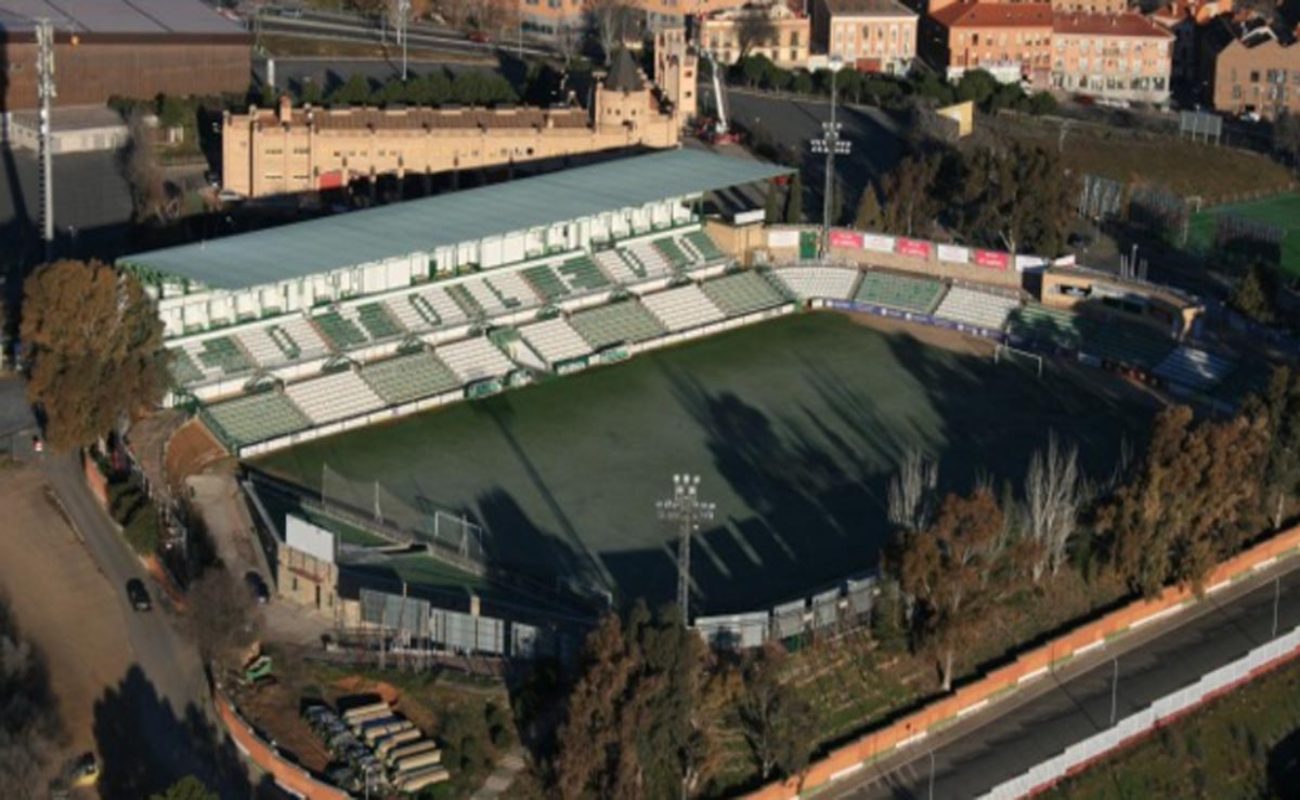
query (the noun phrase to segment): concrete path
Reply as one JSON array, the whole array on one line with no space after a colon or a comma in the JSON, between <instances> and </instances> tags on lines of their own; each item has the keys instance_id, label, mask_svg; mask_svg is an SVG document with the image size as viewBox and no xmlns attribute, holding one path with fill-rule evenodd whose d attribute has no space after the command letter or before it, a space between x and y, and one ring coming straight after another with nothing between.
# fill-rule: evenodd
<instances>
[{"instance_id":1,"label":"concrete path","mask_svg":"<svg viewBox=\"0 0 1300 800\"><path fill-rule=\"evenodd\" d=\"M471 795L471 800L495 800L503 795L513 783L517 775L525 769L526 765L520 748L516 747L504 755L496 767L486 780L483 786Z\"/></svg>"}]
</instances>

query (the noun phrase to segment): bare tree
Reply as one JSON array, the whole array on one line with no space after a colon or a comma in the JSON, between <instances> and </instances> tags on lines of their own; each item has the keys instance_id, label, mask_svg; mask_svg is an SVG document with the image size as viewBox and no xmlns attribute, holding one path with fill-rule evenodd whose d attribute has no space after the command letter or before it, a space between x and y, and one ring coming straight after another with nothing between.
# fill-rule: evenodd
<instances>
[{"instance_id":1,"label":"bare tree","mask_svg":"<svg viewBox=\"0 0 1300 800\"><path fill-rule=\"evenodd\" d=\"M55 699L50 689L47 666L40 653L19 635L4 603L0 597L0 785L5 787L7 797L25 800L47 796L42 778L46 776L46 767L57 753L63 731Z\"/></svg>"},{"instance_id":2,"label":"bare tree","mask_svg":"<svg viewBox=\"0 0 1300 800\"><path fill-rule=\"evenodd\" d=\"M770 46L774 51L779 43L777 29L770 17L766 7L749 9L743 11L737 23L736 32L739 46L738 61L744 59L756 47Z\"/></svg>"},{"instance_id":3,"label":"bare tree","mask_svg":"<svg viewBox=\"0 0 1300 800\"><path fill-rule=\"evenodd\" d=\"M163 174L152 143L153 130L143 109L137 108L131 112L128 121L129 140L122 154L124 169L132 194L136 218L141 221L153 218L162 219L167 199Z\"/></svg>"},{"instance_id":4,"label":"bare tree","mask_svg":"<svg viewBox=\"0 0 1300 800\"><path fill-rule=\"evenodd\" d=\"M588 11L599 40L606 63L610 62L617 47L621 45L632 26L634 9L626 0L589 0Z\"/></svg>"},{"instance_id":5,"label":"bare tree","mask_svg":"<svg viewBox=\"0 0 1300 800\"><path fill-rule=\"evenodd\" d=\"M521 22L520 5L512 0L481 0L476 6L475 15L479 29L489 33L499 40L513 37L518 34Z\"/></svg>"},{"instance_id":6,"label":"bare tree","mask_svg":"<svg viewBox=\"0 0 1300 800\"><path fill-rule=\"evenodd\" d=\"M566 71L573 59L577 55L583 40L583 32L579 26L565 22L558 25L554 39L555 46L564 60Z\"/></svg>"},{"instance_id":7,"label":"bare tree","mask_svg":"<svg viewBox=\"0 0 1300 800\"><path fill-rule=\"evenodd\" d=\"M1068 544L1076 529L1078 517L1084 498L1084 488L1079 469L1077 447L1064 448L1052 432L1045 452L1040 450L1032 455L1025 483L1026 510L1025 514L1028 533L1040 546L1040 553L1032 571L1033 578L1036 583L1048 568L1054 576L1065 561Z\"/></svg>"},{"instance_id":8,"label":"bare tree","mask_svg":"<svg viewBox=\"0 0 1300 800\"><path fill-rule=\"evenodd\" d=\"M227 666L238 666L241 657L260 635L261 619L254 605L251 594L236 578L223 568L211 568L191 585L188 595L191 611L189 615L192 634L205 661Z\"/></svg>"},{"instance_id":9,"label":"bare tree","mask_svg":"<svg viewBox=\"0 0 1300 800\"><path fill-rule=\"evenodd\" d=\"M890 521L903 530L910 532L922 530L929 525L935 504L935 492L938 482L938 463L928 460L918 449L908 450L898 473L890 483L888 497L888 514Z\"/></svg>"},{"instance_id":10,"label":"bare tree","mask_svg":"<svg viewBox=\"0 0 1300 800\"><path fill-rule=\"evenodd\" d=\"M440 16L448 26L458 29L463 28L469 20L474 5L471 0L438 0L436 7Z\"/></svg>"}]
</instances>

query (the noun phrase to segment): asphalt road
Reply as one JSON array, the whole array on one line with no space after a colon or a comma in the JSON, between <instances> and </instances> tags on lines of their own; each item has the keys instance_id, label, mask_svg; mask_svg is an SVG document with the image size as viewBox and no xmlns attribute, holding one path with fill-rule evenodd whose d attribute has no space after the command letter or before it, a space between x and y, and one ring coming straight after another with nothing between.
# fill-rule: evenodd
<instances>
[{"instance_id":1,"label":"asphalt road","mask_svg":"<svg viewBox=\"0 0 1300 800\"><path fill-rule=\"evenodd\" d=\"M749 130L761 130L774 140L791 148L799 156L805 187L805 209L811 219L819 219L825 176L825 157L812 153L809 141L823 135L822 124L830 119L829 101L784 98L758 92L728 88L726 92L731 117ZM846 214L852 214L866 181L877 181L898 162L907 150L902 125L882 110L858 106L848 107L840 105L836 112L837 121L842 123L841 136L851 142L851 154L836 158L836 177L841 190ZM713 109L712 82L702 81L699 86L702 110Z\"/></svg>"},{"instance_id":2,"label":"asphalt road","mask_svg":"<svg viewBox=\"0 0 1300 800\"><path fill-rule=\"evenodd\" d=\"M974 798L1111 724L1112 680L1119 674L1115 685L1116 719L1121 719L1266 642L1272 636L1275 592L1274 575L1279 576L1278 631L1287 631L1300 623L1300 564L1292 558L1276 568L1212 596L1187 613L1129 634L1083 657L1005 701L973 715L936 736L928 746L921 744L856 774L818 796L857 800L930 798L931 756L933 752L933 798Z\"/></svg>"}]
</instances>

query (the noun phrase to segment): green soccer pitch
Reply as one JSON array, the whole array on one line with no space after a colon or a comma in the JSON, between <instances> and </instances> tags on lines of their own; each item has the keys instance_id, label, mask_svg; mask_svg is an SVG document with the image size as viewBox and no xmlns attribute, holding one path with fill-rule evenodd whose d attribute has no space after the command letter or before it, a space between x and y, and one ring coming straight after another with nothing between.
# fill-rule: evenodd
<instances>
[{"instance_id":1,"label":"green soccer pitch","mask_svg":"<svg viewBox=\"0 0 1300 800\"><path fill-rule=\"evenodd\" d=\"M1111 473L1124 436L1139 444L1152 409L1116 380L1095 371L1049 369L1040 380L1031 370L921 343L908 334L886 334L832 313L807 312L522 389L306 444L261 458L257 465L319 491L323 465L359 482L376 481L411 505L463 510L488 528L486 551L492 564L550 581L569 581L610 591L622 602L642 596L658 604L676 594L675 535L657 520L655 501L671 494L673 473L698 473L702 498L717 503L716 522L696 537L693 549L694 616L755 610L814 591L872 566L890 533L886 512L887 484L906 451L917 447L939 458L941 488L966 492L979 476L1020 484L1031 453L1045 444L1050 430L1080 447L1085 467L1097 478Z\"/></svg>"},{"instance_id":2,"label":"green soccer pitch","mask_svg":"<svg viewBox=\"0 0 1300 800\"><path fill-rule=\"evenodd\" d=\"M1215 231L1215 217L1221 215L1232 215L1273 225L1286 232L1282 241L1280 266L1283 271L1294 277L1300 277L1300 194L1283 194L1271 198L1219 206L1194 214L1189 221L1188 244L1198 250L1207 251L1213 246Z\"/></svg>"}]
</instances>

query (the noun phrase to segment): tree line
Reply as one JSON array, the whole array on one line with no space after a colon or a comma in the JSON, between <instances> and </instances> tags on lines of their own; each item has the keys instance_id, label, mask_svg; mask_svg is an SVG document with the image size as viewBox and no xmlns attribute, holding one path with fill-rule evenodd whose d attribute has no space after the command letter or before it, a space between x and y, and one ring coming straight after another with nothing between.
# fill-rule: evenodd
<instances>
[{"instance_id":1,"label":"tree line","mask_svg":"<svg viewBox=\"0 0 1300 800\"><path fill-rule=\"evenodd\" d=\"M484 105L516 103L520 97L509 81L497 72L474 69L463 70L452 74L443 69L434 69L422 75L415 75L404 81L395 77L376 85L364 75L354 73L347 80L328 89L313 81L302 81L297 93L299 101L317 106L392 105L431 106L451 104L468 105ZM263 96L263 102L269 106L275 98Z\"/></svg>"},{"instance_id":2,"label":"tree line","mask_svg":"<svg viewBox=\"0 0 1300 800\"><path fill-rule=\"evenodd\" d=\"M1054 97L1047 91L1028 93L1017 83L1001 83L985 70L970 70L954 85L930 71L916 71L906 76L894 76L881 73L868 73L846 68L835 74L835 89L841 102L864 104L894 111L906 110L918 105L944 106L971 100L982 111L992 113L1005 109L1016 110L1037 115L1054 113L1058 108ZM825 68L812 71L779 67L763 54L742 56L726 73L729 84L807 95L829 96L831 92L832 71Z\"/></svg>"}]
</instances>

